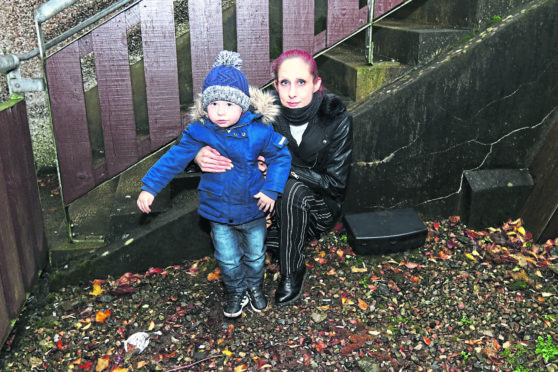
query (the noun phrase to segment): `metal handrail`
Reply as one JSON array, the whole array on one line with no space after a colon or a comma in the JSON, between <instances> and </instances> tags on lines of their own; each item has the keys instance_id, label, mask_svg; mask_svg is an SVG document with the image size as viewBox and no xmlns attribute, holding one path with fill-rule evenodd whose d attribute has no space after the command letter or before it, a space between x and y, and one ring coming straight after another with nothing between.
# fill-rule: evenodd
<instances>
[{"instance_id":1,"label":"metal handrail","mask_svg":"<svg viewBox=\"0 0 558 372\"><path fill-rule=\"evenodd\" d=\"M93 24L124 5L133 1L134 2L128 6L130 7L138 3L141 0L122 0L112 5L70 29L46 43L43 43L42 37L42 33L40 30L40 24L53 17L53 16L66 9L78 0L51 0L43 5L36 11L34 19L37 30L37 34L39 38L39 47L31 52L24 55L18 55L19 60L24 60L32 58L40 54L40 55L44 57L44 52L49 49L74 35ZM47 6L52 3L54 3L50 6Z\"/></svg>"},{"instance_id":2,"label":"metal handrail","mask_svg":"<svg viewBox=\"0 0 558 372\"><path fill-rule=\"evenodd\" d=\"M51 0L37 8L34 16L34 20L38 41L38 47L30 52L25 54L18 54L0 55L0 73L7 73L8 77L8 85L10 94L17 93L21 93L44 90L44 84L43 79L22 79L19 70L20 62L29 60L38 56L44 59L48 50L102 19L111 13L119 9L129 2L129 8L142 0L122 0L110 6L98 13L54 38L46 43L44 41L41 24L45 22L74 4L80 0Z\"/></svg>"}]
</instances>

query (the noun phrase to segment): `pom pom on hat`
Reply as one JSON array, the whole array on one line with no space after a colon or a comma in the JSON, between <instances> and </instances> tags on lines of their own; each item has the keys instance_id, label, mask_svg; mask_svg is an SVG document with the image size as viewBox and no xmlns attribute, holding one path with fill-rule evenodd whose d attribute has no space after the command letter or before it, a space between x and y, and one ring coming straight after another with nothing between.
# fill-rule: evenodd
<instances>
[{"instance_id":1,"label":"pom pom on hat","mask_svg":"<svg viewBox=\"0 0 558 372\"><path fill-rule=\"evenodd\" d=\"M228 101L239 105L242 109L243 113L247 111L250 105L250 97L248 81L245 76L240 70L242 65L242 61L238 53L224 50L219 53L216 58L212 69L208 74L204 82L202 90L202 102L203 110L207 111L208 104L214 101Z\"/></svg>"}]
</instances>

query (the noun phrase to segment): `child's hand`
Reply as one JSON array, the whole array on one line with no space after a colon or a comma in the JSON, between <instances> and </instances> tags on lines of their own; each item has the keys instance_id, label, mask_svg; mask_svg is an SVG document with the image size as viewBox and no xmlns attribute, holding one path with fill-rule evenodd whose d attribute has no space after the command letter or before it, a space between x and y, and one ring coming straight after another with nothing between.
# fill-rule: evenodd
<instances>
[{"instance_id":1,"label":"child's hand","mask_svg":"<svg viewBox=\"0 0 558 372\"><path fill-rule=\"evenodd\" d=\"M138 207L142 212L146 213L150 213L150 207L153 202L154 198L154 195L144 190L142 191L141 191L138 197L137 202Z\"/></svg>"},{"instance_id":2,"label":"child's hand","mask_svg":"<svg viewBox=\"0 0 558 372\"><path fill-rule=\"evenodd\" d=\"M275 200L272 199L268 197L268 196L261 192L260 192L253 197L259 199L257 204L259 209L266 213L268 212L271 214L274 208Z\"/></svg>"}]
</instances>

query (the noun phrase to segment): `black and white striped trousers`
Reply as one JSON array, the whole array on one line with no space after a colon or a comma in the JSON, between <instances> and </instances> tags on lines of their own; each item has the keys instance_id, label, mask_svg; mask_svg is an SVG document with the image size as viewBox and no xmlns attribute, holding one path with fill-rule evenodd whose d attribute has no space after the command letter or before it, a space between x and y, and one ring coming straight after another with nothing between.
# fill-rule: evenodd
<instances>
[{"instance_id":1,"label":"black and white striped trousers","mask_svg":"<svg viewBox=\"0 0 558 372\"><path fill-rule=\"evenodd\" d=\"M279 254L281 275L288 275L300 268L305 264L304 250L309 239L316 238L323 232L330 228L334 222L333 216L324 200L303 183L293 179L288 179L282 194L276 201L275 212L271 219L272 223L267 232L266 245L267 249Z\"/></svg>"}]
</instances>

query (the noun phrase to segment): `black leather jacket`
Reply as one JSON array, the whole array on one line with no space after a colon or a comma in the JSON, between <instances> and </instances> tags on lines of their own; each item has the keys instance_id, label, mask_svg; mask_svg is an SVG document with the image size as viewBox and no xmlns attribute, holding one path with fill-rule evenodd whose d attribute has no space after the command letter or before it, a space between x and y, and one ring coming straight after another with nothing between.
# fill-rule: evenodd
<instances>
[{"instance_id":1,"label":"black leather jacket","mask_svg":"<svg viewBox=\"0 0 558 372\"><path fill-rule=\"evenodd\" d=\"M288 147L292 155L291 172L291 177L303 182L314 191L323 196L332 213L336 216L340 213L349 174L353 147L353 140L352 117L341 100L333 94L327 94L323 99L317 114L317 119L311 122L304 133L300 147L292 136L288 125L277 123L273 126L277 132L288 138Z\"/></svg>"}]
</instances>

